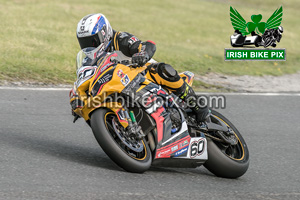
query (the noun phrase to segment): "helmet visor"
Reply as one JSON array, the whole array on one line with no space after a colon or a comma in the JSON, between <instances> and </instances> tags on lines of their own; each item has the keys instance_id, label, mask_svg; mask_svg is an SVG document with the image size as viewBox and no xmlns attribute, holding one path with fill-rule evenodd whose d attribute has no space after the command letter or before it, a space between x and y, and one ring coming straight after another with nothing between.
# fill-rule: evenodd
<instances>
[{"instance_id":1,"label":"helmet visor","mask_svg":"<svg viewBox=\"0 0 300 200\"><path fill-rule=\"evenodd\" d=\"M77 37L81 48L82 49L89 47L95 47L95 48L97 47L104 42L104 38L100 31L99 32L93 35L86 37Z\"/></svg>"}]
</instances>

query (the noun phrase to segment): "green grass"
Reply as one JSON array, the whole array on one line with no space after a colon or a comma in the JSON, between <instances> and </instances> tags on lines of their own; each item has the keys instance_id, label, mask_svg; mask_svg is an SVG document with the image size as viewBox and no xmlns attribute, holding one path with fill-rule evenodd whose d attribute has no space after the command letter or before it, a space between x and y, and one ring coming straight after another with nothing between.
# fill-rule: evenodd
<instances>
[{"instance_id":1,"label":"green grass","mask_svg":"<svg viewBox=\"0 0 300 200\"><path fill-rule=\"evenodd\" d=\"M0 79L11 80L9 81L20 80L39 81L49 83L72 83L75 79L75 60L79 47L76 37L76 27L79 20L87 14L101 12L106 15L115 30L126 31L134 34L142 40L154 40L157 45L157 51L154 58L159 61L163 61L172 65L179 71L188 70L200 75L210 72L216 72L237 75L262 75L266 74L279 75L300 71L299 63L300 59L299 38L300 28L299 24L300 14L300 4L298 0L280 1L276 0L226 1L217 0L213 1L189 0L128 0L87 0L83 1L75 0L53 0L49 1L39 0L0 0L0 73ZM248 22L252 14L262 14L265 22L280 5L283 5L283 18L282 25L285 30L282 41L278 44L278 48L287 48L287 62L265 62L261 61L235 62L224 62L224 48L230 48L229 38L233 31L229 16L229 7L234 6Z\"/></svg>"},{"instance_id":2,"label":"green grass","mask_svg":"<svg viewBox=\"0 0 300 200\"><path fill-rule=\"evenodd\" d=\"M234 90L220 86L216 85L208 84L198 80L194 80L192 86L195 91L208 92L235 92L235 90Z\"/></svg>"}]
</instances>

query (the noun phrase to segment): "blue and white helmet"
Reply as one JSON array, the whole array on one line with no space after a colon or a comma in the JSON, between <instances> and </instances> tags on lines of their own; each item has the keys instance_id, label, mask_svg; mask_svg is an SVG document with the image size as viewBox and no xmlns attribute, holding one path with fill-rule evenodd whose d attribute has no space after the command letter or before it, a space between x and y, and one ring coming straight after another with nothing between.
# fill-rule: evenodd
<instances>
[{"instance_id":1,"label":"blue and white helmet","mask_svg":"<svg viewBox=\"0 0 300 200\"><path fill-rule=\"evenodd\" d=\"M77 26L77 38L81 48L82 49L89 47L94 47L102 51L106 50L110 44L111 40L113 36L113 31L108 20L107 19L103 14L99 13L97 14L91 14L84 17L80 20Z\"/></svg>"}]
</instances>

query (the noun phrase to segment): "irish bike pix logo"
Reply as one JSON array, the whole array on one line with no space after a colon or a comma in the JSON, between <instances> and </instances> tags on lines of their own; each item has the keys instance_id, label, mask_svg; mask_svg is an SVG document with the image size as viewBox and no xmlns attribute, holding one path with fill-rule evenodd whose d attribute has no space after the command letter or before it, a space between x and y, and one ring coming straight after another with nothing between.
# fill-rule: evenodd
<instances>
[{"instance_id":1,"label":"irish bike pix logo","mask_svg":"<svg viewBox=\"0 0 300 200\"><path fill-rule=\"evenodd\" d=\"M233 35L230 36L230 43L233 48L229 48L225 49L225 61L253 60L276 61L286 61L286 53L285 49L276 48L282 39L283 32L283 28L281 25L283 13L282 5L268 18L266 22L262 21L264 17L260 14L255 14L251 16L251 21L247 22L238 11L234 8L230 6L230 18L234 31Z\"/></svg>"}]
</instances>

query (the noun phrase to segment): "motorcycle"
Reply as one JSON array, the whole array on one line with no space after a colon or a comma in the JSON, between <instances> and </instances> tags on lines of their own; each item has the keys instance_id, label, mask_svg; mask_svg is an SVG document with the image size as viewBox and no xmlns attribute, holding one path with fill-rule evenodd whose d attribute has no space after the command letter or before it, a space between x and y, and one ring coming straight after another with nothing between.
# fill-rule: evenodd
<instances>
[{"instance_id":1,"label":"motorcycle","mask_svg":"<svg viewBox=\"0 0 300 200\"><path fill-rule=\"evenodd\" d=\"M93 48L87 48L80 51L77 56L77 81L70 93L71 105L77 108L75 112L86 121L91 128L97 141L105 153L120 167L129 172L142 173L149 169L151 165L156 166L183 168L194 168L203 165L211 172L217 176L227 178L237 178L241 176L247 171L249 164L249 152L243 137L234 125L220 113L214 110L206 121L200 124L196 122L194 113L180 99L165 88L147 79L144 74L149 68L150 62L143 66L137 66L131 62L131 58L126 57L119 51L103 54L99 57ZM194 74L190 72L184 72L179 75L191 86L193 82ZM89 66L97 60L97 67ZM77 98L81 95L80 100Z\"/></svg>"}]
</instances>

